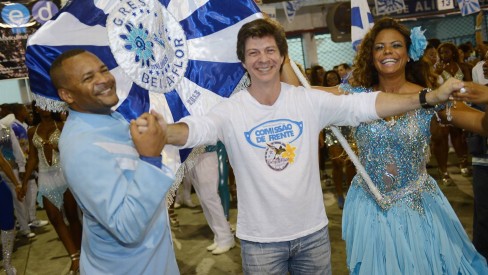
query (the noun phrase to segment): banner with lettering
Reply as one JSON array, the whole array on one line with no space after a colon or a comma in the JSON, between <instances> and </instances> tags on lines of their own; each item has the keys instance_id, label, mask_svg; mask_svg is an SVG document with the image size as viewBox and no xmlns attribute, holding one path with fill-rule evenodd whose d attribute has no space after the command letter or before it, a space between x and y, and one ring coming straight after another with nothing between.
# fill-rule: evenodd
<instances>
[{"instance_id":1,"label":"banner with lettering","mask_svg":"<svg viewBox=\"0 0 488 275\"><path fill-rule=\"evenodd\" d=\"M27 38L39 28L43 24L57 13L61 5L60 0L49 1L29 0L18 0L16 1L0 1L0 8L0 79L20 78L27 77L27 68L25 64L25 50Z\"/></svg>"},{"instance_id":2,"label":"banner with lettering","mask_svg":"<svg viewBox=\"0 0 488 275\"><path fill-rule=\"evenodd\" d=\"M399 7L402 5L396 0L376 0L372 2L368 1L369 6L372 13L373 17L381 16L387 13L390 17L401 18L408 17L412 18L425 15L439 15L440 13L446 13L455 12L461 10L461 12L466 14L474 12L479 8L484 9L488 6L488 0L407 0L409 1L401 0L404 4L403 8L392 11L392 7ZM463 6L464 10L460 7Z\"/></svg>"},{"instance_id":3,"label":"banner with lettering","mask_svg":"<svg viewBox=\"0 0 488 275\"><path fill-rule=\"evenodd\" d=\"M405 8L405 4L403 0L375 0L376 14L379 15L385 15L393 13L404 9Z\"/></svg>"}]
</instances>

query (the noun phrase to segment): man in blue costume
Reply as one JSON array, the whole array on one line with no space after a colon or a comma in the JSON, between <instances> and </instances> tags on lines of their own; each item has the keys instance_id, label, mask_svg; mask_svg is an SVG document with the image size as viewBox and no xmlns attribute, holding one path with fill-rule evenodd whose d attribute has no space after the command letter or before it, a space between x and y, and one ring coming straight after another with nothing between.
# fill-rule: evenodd
<instances>
[{"instance_id":1,"label":"man in blue costume","mask_svg":"<svg viewBox=\"0 0 488 275\"><path fill-rule=\"evenodd\" d=\"M105 64L93 54L83 50L71 50L60 55L51 66L50 75L61 99L69 105L69 116L63 130L59 143L61 163L69 185L83 213L83 235L80 265L81 274L179 274L172 243L166 205L166 194L173 182L172 172L162 164L161 152L165 144L166 137L163 130L153 117L148 114L142 115L148 119L148 131L142 134L135 130L135 124L129 125L120 114L110 109L118 103L115 79Z\"/></svg>"}]
</instances>

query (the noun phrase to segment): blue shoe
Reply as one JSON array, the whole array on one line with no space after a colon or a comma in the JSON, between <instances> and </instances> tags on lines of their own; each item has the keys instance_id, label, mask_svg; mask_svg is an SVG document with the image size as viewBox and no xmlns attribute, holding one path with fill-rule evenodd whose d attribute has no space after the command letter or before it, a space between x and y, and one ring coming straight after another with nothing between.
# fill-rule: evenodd
<instances>
[{"instance_id":1,"label":"blue shoe","mask_svg":"<svg viewBox=\"0 0 488 275\"><path fill-rule=\"evenodd\" d=\"M345 200L343 196L338 196L337 201L338 199L338 206L340 210L341 208L341 211L344 207Z\"/></svg>"}]
</instances>

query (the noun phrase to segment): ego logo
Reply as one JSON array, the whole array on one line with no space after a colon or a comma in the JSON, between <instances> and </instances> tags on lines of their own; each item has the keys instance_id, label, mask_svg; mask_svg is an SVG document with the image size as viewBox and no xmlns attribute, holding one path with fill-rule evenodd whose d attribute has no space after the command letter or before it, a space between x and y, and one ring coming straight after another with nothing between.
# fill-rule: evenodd
<instances>
[{"instance_id":1,"label":"ego logo","mask_svg":"<svg viewBox=\"0 0 488 275\"><path fill-rule=\"evenodd\" d=\"M14 33L25 33L25 28L33 25L29 23L31 20L31 16L36 21L41 24L43 24L47 21L51 19L58 11L58 7L51 1L37 1L32 7L32 15L27 7L21 4L17 3L10 4L4 6L1 12L1 16L4 22L12 27Z\"/></svg>"},{"instance_id":2,"label":"ego logo","mask_svg":"<svg viewBox=\"0 0 488 275\"><path fill-rule=\"evenodd\" d=\"M184 76L188 61L188 54L186 36L178 21L174 17L159 1L140 0L134 1L121 1L107 19L107 24L110 47L119 66L140 86L148 90L163 93L172 91Z\"/></svg>"}]
</instances>

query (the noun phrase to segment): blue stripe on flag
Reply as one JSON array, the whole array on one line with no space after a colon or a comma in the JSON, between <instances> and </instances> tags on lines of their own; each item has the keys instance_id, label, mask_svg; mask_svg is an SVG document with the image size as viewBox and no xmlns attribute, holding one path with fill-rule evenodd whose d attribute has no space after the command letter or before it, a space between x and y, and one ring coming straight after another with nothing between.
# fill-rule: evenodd
<instances>
[{"instance_id":1,"label":"blue stripe on flag","mask_svg":"<svg viewBox=\"0 0 488 275\"><path fill-rule=\"evenodd\" d=\"M177 92L174 90L172 91L164 94L165 96L173 117L174 122L178 121L185 116L191 115L190 114L186 108L185 108L183 103ZM180 158L182 161L186 159L191 152L191 149L181 149L183 150L179 150Z\"/></svg>"},{"instance_id":2,"label":"blue stripe on flag","mask_svg":"<svg viewBox=\"0 0 488 275\"><path fill-rule=\"evenodd\" d=\"M141 87L134 83L131 88L127 97L117 109L118 112L122 114L127 121L138 118L142 113L149 111L150 103L149 92Z\"/></svg>"},{"instance_id":3,"label":"blue stripe on flag","mask_svg":"<svg viewBox=\"0 0 488 275\"><path fill-rule=\"evenodd\" d=\"M239 82L245 72L245 70L240 63L222 63L194 60L189 60L187 70L184 76L199 86L214 92L223 97L229 97ZM221 72L227 72L224 74Z\"/></svg>"},{"instance_id":4,"label":"blue stripe on flag","mask_svg":"<svg viewBox=\"0 0 488 275\"><path fill-rule=\"evenodd\" d=\"M362 29L364 28L361 18L360 9L359 7L352 7L351 10L351 25L354 26L358 27Z\"/></svg>"},{"instance_id":5,"label":"blue stripe on flag","mask_svg":"<svg viewBox=\"0 0 488 275\"><path fill-rule=\"evenodd\" d=\"M187 18L179 22L185 31L188 40L205 36L217 32L235 24L253 14L260 12L254 1L216 0L209 0L207 3L198 9L191 15Z\"/></svg>"},{"instance_id":6,"label":"blue stripe on flag","mask_svg":"<svg viewBox=\"0 0 488 275\"><path fill-rule=\"evenodd\" d=\"M96 7L93 1L81 0L72 0L58 12L51 20L56 20L62 13L67 12L71 14L80 20L84 24L91 26L99 25L106 26L106 20L108 15L104 13L104 11Z\"/></svg>"},{"instance_id":7,"label":"blue stripe on flag","mask_svg":"<svg viewBox=\"0 0 488 275\"><path fill-rule=\"evenodd\" d=\"M164 95L166 99L173 116L173 120L176 122L178 121L185 116L191 115L190 114L188 110L187 110L178 94L174 89L173 91L165 93Z\"/></svg>"}]
</instances>

